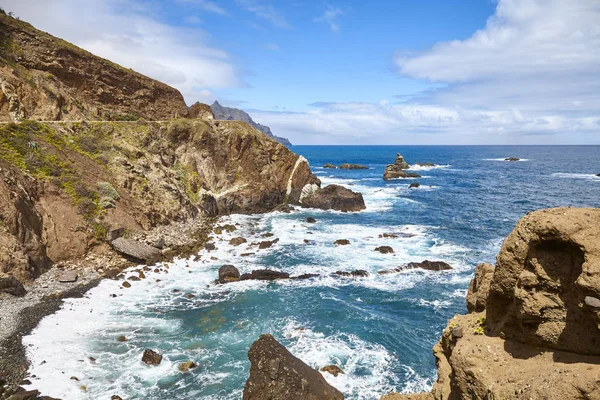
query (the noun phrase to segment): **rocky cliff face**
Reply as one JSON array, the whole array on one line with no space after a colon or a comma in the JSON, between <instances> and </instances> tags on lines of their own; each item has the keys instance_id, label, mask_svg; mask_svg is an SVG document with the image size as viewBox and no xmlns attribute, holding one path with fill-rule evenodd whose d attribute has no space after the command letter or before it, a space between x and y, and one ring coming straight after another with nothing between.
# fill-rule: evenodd
<instances>
[{"instance_id":1,"label":"rocky cliff face","mask_svg":"<svg viewBox=\"0 0 600 400\"><path fill-rule=\"evenodd\" d=\"M175 221L186 221L199 215L214 216L235 213L268 212L285 203L300 204L301 193L318 189L320 182L311 172L307 161L244 123L235 121L215 121L209 118L204 120L179 119L166 122L68 122L42 123L30 121L0 125L0 134L0 261L1 271L25 279L34 278L55 262L80 257L90 252L107 252L106 234L113 229L123 228L129 231L143 231Z\"/></svg>"},{"instance_id":2,"label":"rocky cliff face","mask_svg":"<svg viewBox=\"0 0 600 400\"><path fill-rule=\"evenodd\" d=\"M502 246L495 269L487 263L478 266L467 297L467 304L471 314L454 316L443 333L441 340L433 349L438 368L438 378L431 392L412 395L389 394L381 400L425 399L600 399L600 250L600 209L558 208L533 212L522 218Z\"/></svg>"},{"instance_id":3,"label":"rocky cliff face","mask_svg":"<svg viewBox=\"0 0 600 400\"><path fill-rule=\"evenodd\" d=\"M250 116L249 114L239 109L228 107L224 107L216 101L210 106L216 119L221 120L233 120L246 122L268 136L287 146L292 145L290 141L286 138L275 136L269 127L255 122Z\"/></svg>"},{"instance_id":4,"label":"rocky cliff face","mask_svg":"<svg viewBox=\"0 0 600 400\"><path fill-rule=\"evenodd\" d=\"M25 22L0 14L0 121L16 121L25 118L50 121L59 120L135 120L141 118L148 120L162 120L188 116L188 109L181 94L174 88L103 59L37 29Z\"/></svg>"}]
</instances>

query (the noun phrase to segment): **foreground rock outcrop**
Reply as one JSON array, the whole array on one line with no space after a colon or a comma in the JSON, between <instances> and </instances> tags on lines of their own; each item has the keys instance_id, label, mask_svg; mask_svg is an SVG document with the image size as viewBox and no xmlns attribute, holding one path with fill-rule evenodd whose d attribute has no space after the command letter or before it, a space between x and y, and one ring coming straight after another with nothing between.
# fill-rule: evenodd
<instances>
[{"instance_id":1,"label":"foreground rock outcrop","mask_svg":"<svg viewBox=\"0 0 600 400\"><path fill-rule=\"evenodd\" d=\"M410 167L401 154L398 153L394 164L387 165L383 175L383 179L385 180L401 178L418 178L422 176L420 174L404 171L410 168Z\"/></svg>"},{"instance_id":2,"label":"foreground rock outcrop","mask_svg":"<svg viewBox=\"0 0 600 400\"><path fill-rule=\"evenodd\" d=\"M302 199L302 207L309 207L323 209L327 210L331 209L344 212L360 211L366 209L366 208L362 194L354 192L342 186L332 184L316 191L312 194Z\"/></svg>"},{"instance_id":3,"label":"foreground rock outcrop","mask_svg":"<svg viewBox=\"0 0 600 400\"><path fill-rule=\"evenodd\" d=\"M600 263L600 209L557 208L533 212L522 218L503 244L495 268L488 264L480 264L477 268L467 296L467 305L470 313L453 317L433 350L438 368L438 378L431 392L412 395L389 394L381 400L438 399L600 399L600 300Z\"/></svg>"},{"instance_id":4,"label":"foreground rock outcrop","mask_svg":"<svg viewBox=\"0 0 600 400\"><path fill-rule=\"evenodd\" d=\"M340 400L345 397L336 389L327 383L321 374L307 365L299 359L295 357L283 346L270 335L262 335L251 347L248 353L248 357L251 363L250 376L246 383L243 394L243 400Z\"/></svg>"}]
</instances>

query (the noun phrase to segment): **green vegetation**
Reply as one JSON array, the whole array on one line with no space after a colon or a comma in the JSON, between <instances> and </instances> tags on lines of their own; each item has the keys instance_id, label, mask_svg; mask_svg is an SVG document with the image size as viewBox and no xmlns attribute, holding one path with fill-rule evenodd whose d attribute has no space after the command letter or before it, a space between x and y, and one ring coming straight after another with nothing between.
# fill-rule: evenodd
<instances>
[{"instance_id":1,"label":"green vegetation","mask_svg":"<svg viewBox=\"0 0 600 400\"><path fill-rule=\"evenodd\" d=\"M111 119L111 120L118 121L137 121L141 118L139 116L130 114L121 114L123 115L118 115Z\"/></svg>"},{"instance_id":2,"label":"green vegetation","mask_svg":"<svg viewBox=\"0 0 600 400\"><path fill-rule=\"evenodd\" d=\"M473 331L474 334L479 335L483 335L485 331L486 325L486 318L482 316L483 317L479 317L475 322L475 327Z\"/></svg>"},{"instance_id":3,"label":"green vegetation","mask_svg":"<svg viewBox=\"0 0 600 400\"><path fill-rule=\"evenodd\" d=\"M199 200L199 196L198 192L202 186L202 181L198 173L188 166L179 164L174 166L174 170L178 172L180 180L181 180L185 187L186 194L192 203L196 204Z\"/></svg>"},{"instance_id":4,"label":"green vegetation","mask_svg":"<svg viewBox=\"0 0 600 400\"><path fill-rule=\"evenodd\" d=\"M0 7L0 14L5 15L7 15L4 9Z\"/></svg>"}]
</instances>

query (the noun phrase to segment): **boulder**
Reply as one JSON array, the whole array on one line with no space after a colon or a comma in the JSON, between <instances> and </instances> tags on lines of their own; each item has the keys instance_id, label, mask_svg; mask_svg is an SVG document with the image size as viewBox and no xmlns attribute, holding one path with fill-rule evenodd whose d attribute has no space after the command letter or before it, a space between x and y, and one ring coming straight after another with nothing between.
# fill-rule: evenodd
<instances>
[{"instance_id":1,"label":"boulder","mask_svg":"<svg viewBox=\"0 0 600 400\"><path fill-rule=\"evenodd\" d=\"M25 296L27 292L22 284L18 279L11 275L12 276L8 276L0 277L0 293L6 293L17 297L21 297Z\"/></svg>"},{"instance_id":2,"label":"boulder","mask_svg":"<svg viewBox=\"0 0 600 400\"><path fill-rule=\"evenodd\" d=\"M350 241L346 239L339 239L334 242L333 243L333 244L338 245L349 245L350 243Z\"/></svg>"},{"instance_id":3,"label":"boulder","mask_svg":"<svg viewBox=\"0 0 600 400\"><path fill-rule=\"evenodd\" d=\"M235 225L231 224L226 224L222 225L216 226L215 227L213 230L215 234L222 234L222 232L229 232L229 233L233 232L237 230L237 228Z\"/></svg>"},{"instance_id":4,"label":"boulder","mask_svg":"<svg viewBox=\"0 0 600 400\"><path fill-rule=\"evenodd\" d=\"M328 163L324 165L323 164L323 168L330 169L336 169L337 167L335 165Z\"/></svg>"},{"instance_id":5,"label":"boulder","mask_svg":"<svg viewBox=\"0 0 600 400\"><path fill-rule=\"evenodd\" d=\"M420 187L420 183L416 182L414 182L410 184L409 187L410 188L418 188Z\"/></svg>"},{"instance_id":6,"label":"boulder","mask_svg":"<svg viewBox=\"0 0 600 400\"><path fill-rule=\"evenodd\" d=\"M482 312L485 308L490 286L494 271L494 266L487 263L480 263L475 270L475 277L471 280L466 299L467 309L469 313L476 312Z\"/></svg>"},{"instance_id":7,"label":"boulder","mask_svg":"<svg viewBox=\"0 0 600 400\"><path fill-rule=\"evenodd\" d=\"M321 374L294 356L270 335L261 335L259 339L252 345L248 353L248 357L251 363L250 374L243 392L243 400L340 400L344 398L341 392L329 385Z\"/></svg>"},{"instance_id":8,"label":"boulder","mask_svg":"<svg viewBox=\"0 0 600 400\"><path fill-rule=\"evenodd\" d=\"M219 273L218 282L222 284L229 282L240 281L240 272L235 266L231 265L224 265L219 268L218 275Z\"/></svg>"},{"instance_id":9,"label":"boulder","mask_svg":"<svg viewBox=\"0 0 600 400\"><path fill-rule=\"evenodd\" d=\"M436 271L451 270L452 268L448 263L441 261L433 261L425 260L419 263L415 262L412 262L405 265L404 266L405 269L413 269L418 268L431 271Z\"/></svg>"},{"instance_id":10,"label":"boulder","mask_svg":"<svg viewBox=\"0 0 600 400\"><path fill-rule=\"evenodd\" d=\"M207 251L211 251L216 250L216 247L214 243L212 242L207 242L204 247Z\"/></svg>"},{"instance_id":11,"label":"boulder","mask_svg":"<svg viewBox=\"0 0 600 400\"><path fill-rule=\"evenodd\" d=\"M509 157L504 159L506 160L504 161L520 161L520 159L515 157Z\"/></svg>"},{"instance_id":12,"label":"boulder","mask_svg":"<svg viewBox=\"0 0 600 400\"><path fill-rule=\"evenodd\" d=\"M126 256L136 260L149 263L157 261L161 256L161 250L147 244L136 241L136 240L121 237L112 241L111 244L114 250Z\"/></svg>"},{"instance_id":13,"label":"boulder","mask_svg":"<svg viewBox=\"0 0 600 400\"><path fill-rule=\"evenodd\" d=\"M259 243L259 249L265 249L269 248L274 244L278 242L279 240L277 237L276 239L269 241L263 241Z\"/></svg>"},{"instance_id":14,"label":"boulder","mask_svg":"<svg viewBox=\"0 0 600 400\"><path fill-rule=\"evenodd\" d=\"M67 283L76 282L78 278L78 275L76 271L66 271L61 273L58 277L58 281L62 283Z\"/></svg>"},{"instance_id":15,"label":"boulder","mask_svg":"<svg viewBox=\"0 0 600 400\"><path fill-rule=\"evenodd\" d=\"M374 249L374 251L377 251L383 254L395 253L392 247L388 246L379 246Z\"/></svg>"},{"instance_id":16,"label":"boulder","mask_svg":"<svg viewBox=\"0 0 600 400\"><path fill-rule=\"evenodd\" d=\"M121 227L122 228L118 228L110 230L107 234L107 240L110 242L124 236L125 232L125 228Z\"/></svg>"},{"instance_id":17,"label":"boulder","mask_svg":"<svg viewBox=\"0 0 600 400\"><path fill-rule=\"evenodd\" d=\"M195 362L191 361L187 361L187 362L180 363L178 366L179 371L183 372L187 372L191 369L197 368L198 366Z\"/></svg>"},{"instance_id":18,"label":"boulder","mask_svg":"<svg viewBox=\"0 0 600 400\"><path fill-rule=\"evenodd\" d=\"M287 279L291 276L287 273L266 269L260 270L254 270L250 273L246 273L241 275L240 280L264 280L271 281L281 279Z\"/></svg>"},{"instance_id":19,"label":"boulder","mask_svg":"<svg viewBox=\"0 0 600 400\"><path fill-rule=\"evenodd\" d=\"M363 165L355 164L344 163L339 166L340 169L369 169L369 167Z\"/></svg>"},{"instance_id":20,"label":"boulder","mask_svg":"<svg viewBox=\"0 0 600 400\"><path fill-rule=\"evenodd\" d=\"M344 187L337 185L329 185L324 188L318 190L309 196L305 197L302 201L302 207L309 207L327 210L331 209L341 211L343 212L364 210L366 208L362 194L354 192Z\"/></svg>"},{"instance_id":21,"label":"boulder","mask_svg":"<svg viewBox=\"0 0 600 400\"><path fill-rule=\"evenodd\" d=\"M317 222L315 218L313 217L307 217L306 222L309 223L315 223Z\"/></svg>"},{"instance_id":22,"label":"boulder","mask_svg":"<svg viewBox=\"0 0 600 400\"><path fill-rule=\"evenodd\" d=\"M247 240L245 238L241 237L234 237L236 238L232 238L229 242L230 245L234 246L238 246L242 244L247 242Z\"/></svg>"},{"instance_id":23,"label":"boulder","mask_svg":"<svg viewBox=\"0 0 600 400\"><path fill-rule=\"evenodd\" d=\"M335 365L329 365L321 368L320 371L327 372L331 374L336 377L340 374L345 374L343 370L339 367Z\"/></svg>"},{"instance_id":24,"label":"boulder","mask_svg":"<svg viewBox=\"0 0 600 400\"><path fill-rule=\"evenodd\" d=\"M600 299L600 209L556 208L532 212L522 218L504 242L498 257L486 305L488 325L493 335L503 335L507 338L531 345L583 354L600 355L600 311L584 306L586 295Z\"/></svg>"},{"instance_id":25,"label":"boulder","mask_svg":"<svg viewBox=\"0 0 600 400\"><path fill-rule=\"evenodd\" d=\"M143 354L142 361L143 362L148 365L158 365L161 363L162 359L162 355L159 354L150 349L146 349Z\"/></svg>"}]
</instances>

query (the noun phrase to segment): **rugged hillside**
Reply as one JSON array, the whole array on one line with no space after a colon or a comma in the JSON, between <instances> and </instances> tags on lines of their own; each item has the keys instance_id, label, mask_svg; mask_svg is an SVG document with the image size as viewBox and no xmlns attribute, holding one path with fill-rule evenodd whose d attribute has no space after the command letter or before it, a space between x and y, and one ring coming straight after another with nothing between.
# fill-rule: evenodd
<instances>
[{"instance_id":1,"label":"rugged hillside","mask_svg":"<svg viewBox=\"0 0 600 400\"><path fill-rule=\"evenodd\" d=\"M250 116L249 114L242 110L229 107L224 107L216 101L210 106L216 119L221 120L233 120L246 122L263 133L270 137L287 146L292 145L290 141L286 138L275 136L269 127L255 122Z\"/></svg>"},{"instance_id":2,"label":"rugged hillside","mask_svg":"<svg viewBox=\"0 0 600 400\"><path fill-rule=\"evenodd\" d=\"M99 253L110 251L106 242L106 233L117 228L124 228L129 232L140 232L176 221L185 221L200 215L212 216L233 213L249 213L270 211L285 203L299 204L301 197L317 189L321 182L311 173L306 160L242 122L180 119L166 122L66 122L44 123L29 121L0 125L0 263L3 273L10 273L22 279L34 278L55 262L80 257L91 252Z\"/></svg>"},{"instance_id":3,"label":"rugged hillside","mask_svg":"<svg viewBox=\"0 0 600 400\"><path fill-rule=\"evenodd\" d=\"M98 57L67 42L36 29L31 25L0 13L0 121L14 121L26 118L40 120L135 120L141 118L148 120L162 120L188 116L188 109L181 94L174 88Z\"/></svg>"},{"instance_id":4,"label":"rugged hillside","mask_svg":"<svg viewBox=\"0 0 600 400\"><path fill-rule=\"evenodd\" d=\"M470 314L454 316L444 331L441 340L433 349L438 364L438 379L431 392L414 395L393 394L385 396L381 400L441 399L600 399L600 209L558 208L533 212L524 217L504 242L498 257L495 269L487 263L478 266L466 299Z\"/></svg>"}]
</instances>

